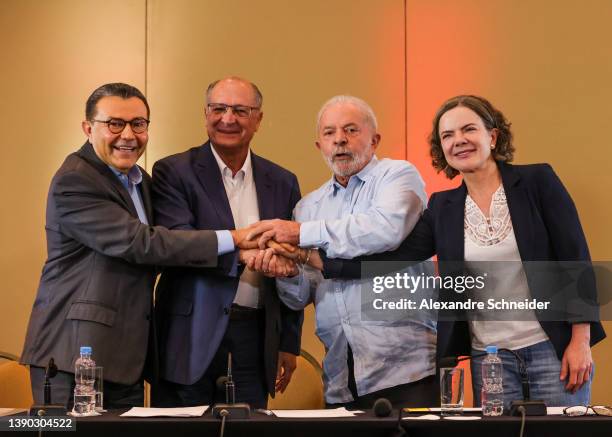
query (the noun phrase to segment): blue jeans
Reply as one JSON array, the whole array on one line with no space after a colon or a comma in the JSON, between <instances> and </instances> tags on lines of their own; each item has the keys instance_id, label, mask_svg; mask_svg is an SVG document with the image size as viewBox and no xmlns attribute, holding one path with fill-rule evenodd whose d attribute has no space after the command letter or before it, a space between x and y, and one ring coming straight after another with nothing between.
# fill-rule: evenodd
<instances>
[{"instance_id":1,"label":"blue jeans","mask_svg":"<svg viewBox=\"0 0 612 437\"><path fill-rule=\"evenodd\" d=\"M543 400L547 406L562 406L589 405L591 394L592 371L590 379L577 391L573 394L565 389L566 380L560 380L561 361L557 357L554 347L550 341L545 341L534 345L515 350L525 362L527 368L530 391L530 399L535 400ZM501 350L498 354L502 360L503 368L504 412L509 411L511 400L523 400L521 381L517 361L513 354ZM472 384L475 407L481 405L482 374L481 367L484 357L478 357L471 360ZM483 352L473 350L472 354Z\"/></svg>"}]
</instances>

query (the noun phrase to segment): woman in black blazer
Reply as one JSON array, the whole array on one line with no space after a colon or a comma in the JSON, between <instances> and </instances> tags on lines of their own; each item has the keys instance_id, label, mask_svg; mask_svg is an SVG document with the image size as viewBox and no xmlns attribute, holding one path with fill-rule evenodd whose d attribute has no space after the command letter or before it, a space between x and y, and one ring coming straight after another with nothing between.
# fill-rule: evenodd
<instances>
[{"instance_id":1,"label":"woman in black blazer","mask_svg":"<svg viewBox=\"0 0 612 437\"><path fill-rule=\"evenodd\" d=\"M437 254L441 272L445 262L504 261L506 265L519 266L501 292L511 294L515 297L538 297L541 287L534 287L535 278L522 268L520 261L583 261L588 265L590 255L575 206L564 186L548 164L510 165L514 151L510 125L502 113L481 97L464 95L448 99L436 113L430 138L432 165L451 179L460 174L464 181L458 188L433 194L426 210L413 231L396 251L363 258L359 260L405 260L426 259ZM589 404L593 364L590 347L606 336L591 303L596 301L596 291L592 282L587 281L587 288L579 290L584 306L571 306L572 318L550 320L538 312L531 321L481 322L463 314L463 318L438 322L437 357L477 354L489 344L510 348L526 362L532 399L544 399L548 406ZM517 363L514 357L506 352L500 352L504 365L504 403L507 408L511 400L523 398ZM358 260L331 260L322 255L325 277L358 277L361 273ZM480 366L483 358L476 358L471 361L475 404L480 405Z\"/></svg>"}]
</instances>

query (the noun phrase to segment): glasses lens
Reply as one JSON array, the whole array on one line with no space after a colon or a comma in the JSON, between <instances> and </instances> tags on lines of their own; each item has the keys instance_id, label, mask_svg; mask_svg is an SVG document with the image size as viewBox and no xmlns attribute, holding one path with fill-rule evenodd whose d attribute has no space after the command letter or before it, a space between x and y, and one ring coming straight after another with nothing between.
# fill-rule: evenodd
<instances>
[{"instance_id":1,"label":"glasses lens","mask_svg":"<svg viewBox=\"0 0 612 437\"><path fill-rule=\"evenodd\" d=\"M131 126L134 133L142 133L146 131L148 126L148 124L147 120L143 119L136 119L131 121Z\"/></svg>"},{"instance_id":2,"label":"glasses lens","mask_svg":"<svg viewBox=\"0 0 612 437\"><path fill-rule=\"evenodd\" d=\"M223 104L209 104L208 107L209 114L213 115L214 116L222 116L227 110L228 106Z\"/></svg>"},{"instance_id":3,"label":"glasses lens","mask_svg":"<svg viewBox=\"0 0 612 437\"><path fill-rule=\"evenodd\" d=\"M581 416L586 414L588 410L588 407L584 406L572 406L574 407L569 407L564 410L565 414L569 416Z\"/></svg>"},{"instance_id":4,"label":"glasses lens","mask_svg":"<svg viewBox=\"0 0 612 437\"><path fill-rule=\"evenodd\" d=\"M110 119L108 123L109 130L113 133L121 133L125 127L126 123L126 122L120 119Z\"/></svg>"},{"instance_id":5,"label":"glasses lens","mask_svg":"<svg viewBox=\"0 0 612 437\"><path fill-rule=\"evenodd\" d=\"M593 406L592 408L596 414L601 415L608 416L612 416L612 408L608 406Z\"/></svg>"},{"instance_id":6,"label":"glasses lens","mask_svg":"<svg viewBox=\"0 0 612 437\"><path fill-rule=\"evenodd\" d=\"M251 108L243 106L233 106L232 109L234 114L239 117L244 118L248 117L249 116L251 112Z\"/></svg>"}]
</instances>

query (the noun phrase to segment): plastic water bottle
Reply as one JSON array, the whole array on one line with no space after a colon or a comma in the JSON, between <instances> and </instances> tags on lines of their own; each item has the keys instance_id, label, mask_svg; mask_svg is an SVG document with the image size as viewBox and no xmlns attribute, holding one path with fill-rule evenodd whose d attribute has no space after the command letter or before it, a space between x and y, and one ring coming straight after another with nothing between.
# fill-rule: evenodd
<instances>
[{"instance_id":1,"label":"plastic water bottle","mask_svg":"<svg viewBox=\"0 0 612 437\"><path fill-rule=\"evenodd\" d=\"M496 346L488 346L486 349L487 354L482 363L482 387L481 396L482 414L485 416L498 416L503 414L503 383L502 379L503 371L503 367L502 362L498 355Z\"/></svg>"},{"instance_id":2,"label":"plastic water bottle","mask_svg":"<svg viewBox=\"0 0 612 437\"><path fill-rule=\"evenodd\" d=\"M82 346L80 349L80 356L75 363L75 376L74 405L73 412L82 415L87 415L95 412L95 388L94 390L95 376L94 369L96 365L91 356L92 348L88 346Z\"/></svg>"}]
</instances>

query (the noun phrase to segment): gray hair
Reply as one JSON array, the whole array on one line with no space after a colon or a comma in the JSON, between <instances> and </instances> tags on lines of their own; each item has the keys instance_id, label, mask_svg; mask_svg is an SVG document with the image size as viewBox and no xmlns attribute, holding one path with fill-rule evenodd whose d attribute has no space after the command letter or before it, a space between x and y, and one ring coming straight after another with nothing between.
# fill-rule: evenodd
<instances>
[{"instance_id":1,"label":"gray hair","mask_svg":"<svg viewBox=\"0 0 612 437\"><path fill-rule=\"evenodd\" d=\"M255 103L256 107L261 108L263 103L263 96L261 92L257 86L253 83L249 81L239 77L235 76L230 76L225 78L216 80L209 84L207 88L206 95L206 103L210 103L210 96L213 90L219 82L226 80L233 80L242 82L251 86L253 90L255 97Z\"/></svg>"},{"instance_id":2,"label":"gray hair","mask_svg":"<svg viewBox=\"0 0 612 437\"><path fill-rule=\"evenodd\" d=\"M338 104L342 104L346 103L354 105L361 109L366 118L366 121L370 124L374 131L378 130L377 120L373 110L365 101L357 97L349 95L336 95L325 102L322 106L318 113L317 120L317 134L319 131L321 119L325 111L330 107Z\"/></svg>"}]
</instances>

